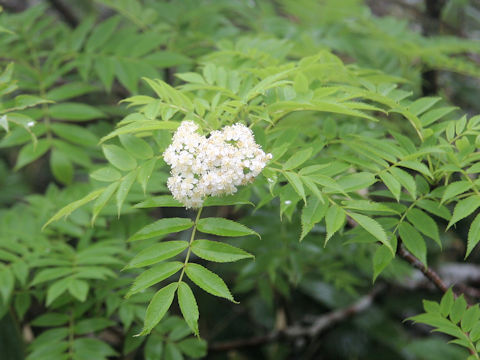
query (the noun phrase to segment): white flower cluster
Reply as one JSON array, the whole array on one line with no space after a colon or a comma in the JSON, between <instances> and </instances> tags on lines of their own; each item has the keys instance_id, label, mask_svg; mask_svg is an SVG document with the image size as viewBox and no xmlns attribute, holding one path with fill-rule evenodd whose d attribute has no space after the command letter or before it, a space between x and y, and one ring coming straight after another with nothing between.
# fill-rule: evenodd
<instances>
[{"instance_id":1,"label":"white flower cluster","mask_svg":"<svg viewBox=\"0 0 480 360\"><path fill-rule=\"evenodd\" d=\"M193 121L183 121L173 136L172 143L165 151L163 155L164 159L171 167L171 177L167 180L167 185L174 198L182 203L188 208L197 208L201 207L206 196L217 196L231 194L237 192L237 186L252 182L265 166L267 161L272 158L272 154L266 154L255 141L252 131L247 127L241 124L224 127L221 131L213 131L208 138L197 133L198 127Z\"/></svg>"}]
</instances>

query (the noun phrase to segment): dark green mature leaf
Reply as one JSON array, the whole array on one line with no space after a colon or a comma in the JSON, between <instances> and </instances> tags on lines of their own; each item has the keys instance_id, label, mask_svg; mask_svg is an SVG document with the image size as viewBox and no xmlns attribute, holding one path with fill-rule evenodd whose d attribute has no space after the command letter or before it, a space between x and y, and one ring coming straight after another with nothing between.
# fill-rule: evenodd
<instances>
[{"instance_id":1,"label":"dark green mature leaf","mask_svg":"<svg viewBox=\"0 0 480 360\"><path fill-rule=\"evenodd\" d=\"M197 229L202 232L205 233L223 236L240 237L238 236L257 235L260 239L260 235L251 229L241 224L234 221L222 218L203 218L198 221L197 225Z\"/></svg>"},{"instance_id":2,"label":"dark green mature leaf","mask_svg":"<svg viewBox=\"0 0 480 360\"><path fill-rule=\"evenodd\" d=\"M169 241L164 243L155 244L143 250L133 258L125 268L125 269L142 267L154 264L159 262L170 258L175 256L179 254L188 247L188 241Z\"/></svg>"},{"instance_id":3,"label":"dark green mature leaf","mask_svg":"<svg viewBox=\"0 0 480 360\"><path fill-rule=\"evenodd\" d=\"M381 172L379 175L380 178L386 186L398 202L400 198L401 186L400 182L394 177L394 176L387 172Z\"/></svg>"},{"instance_id":4,"label":"dark green mature leaf","mask_svg":"<svg viewBox=\"0 0 480 360\"><path fill-rule=\"evenodd\" d=\"M49 114L52 118L67 121L87 121L96 119L105 118L106 116L103 112L99 110L95 107L85 104L77 103L61 103L49 107Z\"/></svg>"},{"instance_id":5,"label":"dark green mature leaf","mask_svg":"<svg viewBox=\"0 0 480 360\"><path fill-rule=\"evenodd\" d=\"M207 240L195 240L191 246L192 252L199 257L209 261L220 262L231 262L236 261L247 258L253 258L254 256L243 250L230 245L225 243Z\"/></svg>"},{"instance_id":6,"label":"dark green mature leaf","mask_svg":"<svg viewBox=\"0 0 480 360\"><path fill-rule=\"evenodd\" d=\"M189 263L185 268L185 272L191 281L207 292L215 296L225 298L233 302L235 302L227 286L224 282L218 275L214 273L202 266L198 264L193 263Z\"/></svg>"},{"instance_id":7,"label":"dark green mature leaf","mask_svg":"<svg viewBox=\"0 0 480 360\"><path fill-rule=\"evenodd\" d=\"M153 151L150 145L145 141L133 135L129 134L124 134L119 136L120 140L122 144L129 153L133 156L140 159L150 159L153 155Z\"/></svg>"},{"instance_id":8,"label":"dark green mature leaf","mask_svg":"<svg viewBox=\"0 0 480 360\"><path fill-rule=\"evenodd\" d=\"M406 222L402 222L398 228L400 237L406 248L424 264L427 265L426 252L426 246L425 241L422 236L413 226Z\"/></svg>"},{"instance_id":9,"label":"dark green mature leaf","mask_svg":"<svg viewBox=\"0 0 480 360\"><path fill-rule=\"evenodd\" d=\"M374 271L373 278L374 283L377 278L382 272L391 262L395 257L390 248L385 245L381 245L383 246L378 246L375 252L373 259L373 267Z\"/></svg>"},{"instance_id":10,"label":"dark green mature leaf","mask_svg":"<svg viewBox=\"0 0 480 360\"><path fill-rule=\"evenodd\" d=\"M333 235L336 232L341 229L344 224L346 217L345 211L340 207L336 205L332 205L326 213L325 217L327 233L326 237L325 244L326 245L328 241Z\"/></svg>"},{"instance_id":11,"label":"dark green mature leaf","mask_svg":"<svg viewBox=\"0 0 480 360\"><path fill-rule=\"evenodd\" d=\"M183 267L183 263L179 262L165 262L153 267L150 269L145 271L140 275L136 278L131 288L126 295L126 298L143 290L161 281L166 279L171 276L177 272Z\"/></svg>"},{"instance_id":12,"label":"dark green mature leaf","mask_svg":"<svg viewBox=\"0 0 480 360\"><path fill-rule=\"evenodd\" d=\"M178 290L178 301L180 309L184 318L188 325L195 335L199 336L198 323L199 313L197 304L193 293L189 286L183 281L179 283Z\"/></svg>"},{"instance_id":13,"label":"dark green mature leaf","mask_svg":"<svg viewBox=\"0 0 480 360\"><path fill-rule=\"evenodd\" d=\"M147 239L171 233L182 231L191 228L194 224L190 219L186 218L165 218L157 221L144 227L137 232L128 239L128 241L134 241Z\"/></svg>"},{"instance_id":14,"label":"dark green mature leaf","mask_svg":"<svg viewBox=\"0 0 480 360\"><path fill-rule=\"evenodd\" d=\"M466 181L458 181L450 184L446 187L443 195L441 200L441 204L460 194L470 189L472 185L471 184L470 182Z\"/></svg>"},{"instance_id":15,"label":"dark green mature leaf","mask_svg":"<svg viewBox=\"0 0 480 360\"><path fill-rule=\"evenodd\" d=\"M96 180L104 182L112 182L120 179L121 177L121 173L117 171L117 170L110 166L108 166L99 169L90 174L90 177Z\"/></svg>"},{"instance_id":16,"label":"dark green mature leaf","mask_svg":"<svg viewBox=\"0 0 480 360\"><path fill-rule=\"evenodd\" d=\"M310 198L307 204L303 207L302 212L301 218L302 230L300 237L300 241L311 231L314 225L322 220L326 213L328 209L328 204L324 199L323 203L319 198Z\"/></svg>"},{"instance_id":17,"label":"dark green mature leaf","mask_svg":"<svg viewBox=\"0 0 480 360\"><path fill-rule=\"evenodd\" d=\"M173 301L174 296L177 289L178 283L171 283L158 291L154 296L148 306L146 311L143 330L137 335L139 336L146 335L150 333L153 328L157 325L164 316L170 307Z\"/></svg>"},{"instance_id":18,"label":"dark green mature leaf","mask_svg":"<svg viewBox=\"0 0 480 360\"><path fill-rule=\"evenodd\" d=\"M423 211L416 208L411 208L407 213L407 218L411 224L422 233L436 241L439 246L442 247L439 234L438 226L436 222L428 215Z\"/></svg>"},{"instance_id":19,"label":"dark green mature leaf","mask_svg":"<svg viewBox=\"0 0 480 360\"><path fill-rule=\"evenodd\" d=\"M120 217L122 207L125 200L129 192L137 177L137 171L133 171L129 173L119 182L119 184L118 189L116 193L116 200L118 217Z\"/></svg>"},{"instance_id":20,"label":"dark green mature leaf","mask_svg":"<svg viewBox=\"0 0 480 360\"><path fill-rule=\"evenodd\" d=\"M73 180L74 170L72 163L68 157L62 152L54 148L51 153L50 162L50 166L53 174L57 180L66 185L70 184Z\"/></svg>"}]
</instances>

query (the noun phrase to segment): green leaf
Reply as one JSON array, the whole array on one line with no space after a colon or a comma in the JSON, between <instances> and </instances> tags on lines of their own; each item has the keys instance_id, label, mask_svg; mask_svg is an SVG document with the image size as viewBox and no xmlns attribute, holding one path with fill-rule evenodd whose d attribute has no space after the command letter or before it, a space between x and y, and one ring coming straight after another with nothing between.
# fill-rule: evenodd
<instances>
[{"instance_id":1,"label":"green leaf","mask_svg":"<svg viewBox=\"0 0 480 360\"><path fill-rule=\"evenodd\" d=\"M322 202L320 199L315 197L316 198L310 198L307 204L303 207L301 217L302 231L300 237L300 241L311 231L314 225L322 220L326 213L328 209L328 203L325 201Z\"/></svg>"},{"instance_id":2,"label":"green leaf","mask_svg":"<svg viewBox=\"0 0 480 360\"><path fill-rule=\"evenodd\" d=\"M467 181L458 181L450 184L446 187L443 195L441 200L441 204L452 198L462 193L463 193L471 188L471 183Z\"/></svg>"},{"instance_id":3,"label":"green leaf","mask_svg":"<svg viewBox=\"0 0 480 360\"><path fill-rule=\"evenodd\" d=\"M379 241L390 249L393 255L396 249L393 249L391 244L388 239L384 229L382 227L377 221L367 216L361 214L353 213L347 213L353 219L363 228L372 235Z\"/></svg>"},{"instance_id":4,"label":"green leaf","mask_svg":"<svg viewBox=\"0 0 480 360\"><path fill-rule=\"evenodd\" d=\"M199 313L197 304L193 293L190 287L183 281L179 283L178 292L178 301L180 309L185 320L188 325L195 335L199 336L198 323Z\"/></svg>"},{"instance_id":5,"label":"green leaf","mask_svg":"<svg viewBox=\"0 0 480 360\"><path fill-rule=\"evenodd\" d=\"M144 120L142 121L134 121L136 122L121 127L115 130L102 138L101 138L100 142L102 143L114 137L118 136L122 134L129 134L159 130L176 130L180 124L178 122L170 121Z\"/></svg>"},{"instance_id":6,"label":"green leaf","mask_svg":"<svg viewBox=\"0 0 480 360\"><path fill-rule=\"evenodd\" d=\"M119 180L121 177L121 173L117 171L117 170L110 166L109 166L98 169L89 175L91 176L90 177L96 180L104 182L111 182Z\"/></svg>"},{"instance_id":7,"label":"green leaf","mask_svg":"<svg viewBox=\"0 0 480 360\"><path fill-rule=\"evenodd\" d=\"M74 171L73 165L69 159L64 153L57 149L53 149L51 153L50 162L50 166L53 174L57 180L63 184L67 185L71 183L73 179Z\"/></svg>"},{"instance_id":8,"label":"green leaf","mask_svg":"<svg viewBox=\"0 0 480 360\"><path fill-rule=\"evenodd\" d=\"M425 241L422 236L413 226L406 222L402 222L398 227L400 237L402 241L408 250L422 262L425 266L427 265L426 254L426 246Z\"/></svg>"},{"instance_id":9,"label":"green leaf","mask_svg":"<svg viewBox=\"0 0 480 360\"><path fill-rule=\"evenodd\" d=\"M299 196L303 198L303 199L306 204L306 200L305 191L300 176L296 173L288 171L284 172L285 176L295 191Z\"/></svg>"},{"instance_id":10,"label":"green leaf","mask_svg":"<svg viewBox=\"0 0 480 360\"><path fill-rule=\"evenodd\" d=\"M417 201L417 205L423 209L446 220L448 220L452 217L447 207L436 202L431 200L423 199L421 199Z\"/></svg>"},{"instance_id":11,"label":"green leaf","mask_svg":"<svg viewBox=\"0 0 480 360\"><path fill-rule=\"evenodd\" d=\"M67 121L88 121L96 119L105 118L106 116L103 112L92 106L86 104L78 103L70 103L67 102L63 103L50 106L48 109L49 114L52 118Z\"/></svg>"},{"instance_id":12,"label":"green leaf","mask_svg":"<svg viewBox=\"0 0 480 360\"><path fill-rule=\"evenodd\" d=\"M71 280L70 278L65 278L55 282L51 285L49 287L47 291L46 301L46 305L48 306L57 298L65 292L68 288L69 284Z\"/></svg>"},{"instance_id":13,"label":"green leaf","mask_svg":"<svg viewBox=\"0 0 480 360\"><path fill-rule=\"evenodd\" d=\"M465 258L467 258L471 252L478 243L480 240L480 214L478 214L470 226L468 234L468 238L467 249L465 256Z\"/></svg>"},{"instance_id":14,"label":"green leaf","mask_svg":"<svg viewBox=\"0 0 480 360\"><path fill-rule=\"evenodd\" d=\"M94 191L90 193L81 199L74 202L64 207L60 210L51 218L43 225L42 230L46 228L49 224L71 214L75 210L91 201L95 200L106 188L102 188Z\"/></svg>"},{"instance_id":15,"label":"green leaf","mask_svg":"<svg viewBox=\"0 0 480 360\"><path fill-rule=\"evenodd\" d=\"M220 262L232 262L247 258L254 258L254 256L243 250L227 244L219 242L207 240L196 240L192 243L191 248L193 253L201 258L209 261Z\"/></svg>"},{"instance_id":16,"label":"green leaf","mask_svg":"<svg viewBox=\"0 0 480 360\"><path fill-rule=\"evenodd\" d=\"M142 202L135 205L134 204L134 208L146 208L169 207L184 207L184 205L178 201L174 199L171 195L159 195L161 196L150 197L146 200Z\"/></svg>"},{"instance_id":17,"label":"green leaf","mask_svg":"<svg viewBox=\"0 0 480 360\"><path fill-rule=\"evenodd\" d=\"M99 331L104 329L115 324L113 321L103 318L92 318L88 319L81 320L75 324L74 331L76 335L82 335L90 333Z\"/></svg>"},{"instance_id":18,"label":"green leaf","mask_svg":"<svg viewBox=\"0 0 480 360\"><path fill-rule=\"evenodd\" d=\"M137 171L132 171L124 177L122 181L120 181L116 195L116 200L118 217L120 217L122 206L134 182L137 177Z\"/></svg>"},{"instance_id":19,"label":"green leaf","mask_svg":"<svg viewBox=\"0 0 480 360\"><path fill-rule=\"evenodd\" d=\"M136 335L139 336L146 335L150 333L153 328L157 325L164 316L170 307L173 301L174 296L177 289L178 283L171 283L157 292L153 297L150 303L147 308L144 323L144 327L140 334Z\"/></svg>"},{"instance_id":20,"label":"green leaf","mask_svg":"<svg viewBox=\"0 0 480 360\"><path fill-rule=\"evenodd\" d=\"M384 245L378 246L375 252L373 259L373 267L374 271L373 278L373 282L375 282L377 278L383 271L391 262L394 258L390 247Z\"/></svg>"},{"instance_id":21,"label":"green leaf","mask_svg":"<svg viewBox=\"0 0 480 360\"><path fill-rule=\"evenodd\" d=\"M415 198L416 200L416 183L413 177L405 171L401 169L396 167L393 167L389 169L390 172L410 194L414 200Z\"/></svg>"},{"instance_id":22,"label":"green leaf","mask_svg":"<svg viewBox=\"0 0 480 360\"><path fill-rule=\"evenodd\" d=\"M145 141L133 135L129 134L124 134L119 136L120 141L127 151L132 155L137 158L142 159L148 159L152 158L154 154L152 149L150 145Z\"/></svg>"},{"instance_id":23,"label":"green leaf","mask_svg":"<svg viewBox=\"0 0 480 360\"><path fill-rule=\"evenodd\" d=\"M3 304L8 304L9 302L10 297L14 288L14 285L15 281L14 276L10 269L2 264L1 266L0 264L0 294L3 300Z\"/></svg>"},{"instance_id":24,"label":"green leaf","mask_svg":"<svg viewBox=\"0 0 480 360\"><path fill-rule=\"evenodd\" d=\"M467 198L460 200L456 205L454 209L453 215L447 227L447 230L454 224L460 220L468 216L474 212L480 205L480 196L474 195Z\"/></svg>"},{"instance_id":25,"label":"green leaf","mask_svg":"<svg viewBox=\"0 0 480 360\"><path fill-rule=\"evenodd\" d=\"M386 172L381 172L379 175L380 179L382 180L385 185L390 191L397 201L400 201L401 186L400 182L392 175L390 173Z\"/></svg>"},{"instance_id":26,"label":"green leaf","mask_svg":"<svg viewBox=\"0 0 480 360\"><path fill-rule=\"evenodd\" d=\"M327 235L326 234L325 246L330 238L332 237L334 233L341 229L344 224L346 217L345 211L337 205L332 205L327 211L325 216Z\"/></svg>"},{"instance_id":27,"label":"green leaf","mask_svg":"<svg viewBox=\"0 0 480 360\"><path fill-rule=\"evenodd\" d=\"M145 271L140 275L136 278L132 286L128 292L125 297L128 298L132 295L137 293L153 285L166 279L176 273L182 268L184 264L180 262L165 262L153 267L150 269Z\"/></svg>"},{"instance_id":28,"label":"green leaf","mask_svg":"<svg viewBox=\"0 0 480 360\"><path fill-rule=\"evenodd\" d=\"M296 168L302 164L309 159L312 153L312 148L308 148L297 152L290 157L283 165L283 169L286 170L291 170Z\"/></svg>"},{"instance_id":29,"label":"green leaf","mask_svg":"<svg viewBox=\"0 0 480 360\"><path fill-rule=\"evenodd\" d=\"M137 164L136 160L126 151L120 147L115 145L105 145L102 146L104 154L107 160L113 165L119 169L125 171L130 171L136 168Z\"/></svg>"},{"instance_id":30,"label":"green leaf","mask_svg":"<svg viewBox=\"0 0 480 360\"><path fill-rule=\"evenodd\" d=\"M475 305L468 308L463 315L461 321L461 327L463 331L467 332L471 331L474 325L479 322L480 318L480 309L478 304L475 304Z\"/></svg>"},{"instance_id":31,"label":"green leaf","mask_svg":"<svg viewBox=\"0 0 480 360\"><path fill-rule=\"evenodd\" d=\"M218 275L214 273L202 266L194 263L188 263L185 268L185 272L191 281L193 282L205 291L215 296L225 298L233 302L235 302L228 288L222 279Z\"/></svg>"},{"instance_id":32,"label":"green leaf","mask_svg":"<svg viewBox=\"0 0 480 360\"><path fill-rule=\"evenodd\" d=\"M438 227L437 223L428 215L424 212L416 208L413 208L408 211L406 216L409 222L417 229L422 233L427 236L435 240L441 249L442 245L440 239Z\"/></svg>"},{"instance_id":33,"label":"green leaf","mask_svg":"<svg viewBox=\"0 0 480 360\"><path fill-rule=\"evenodd\" d=\"M146 192L146 188L149 180L154 169L157 160L158 159L154 158L147 161L142 165L140 167L138 173L138 178L137 176L138 181L142 187L144 193Z\"/></svg>"},{"instance_id":34,"label":"green leaf","mask_svg":"<svg viewBox=\"0 0 480 360\"><path fill-rule=\"evenodd\" d=\"M51 143L48 139L39 139L36 145L34 143L30 143L22 147L19 153L16 164L14 169L17 170L41 157L43 155L50 149Z\"/></svg>"},{"instance_id":35,"label":"green leaf","mask_svg":"<svg viewBox=\"0 0 480 360\"><path fill-rule=\"evenodd\" d=\"M184 218L165 218L157 221L144 227L130 237L128 241L134 241L147 239L167 234L181 231L186 230L192 227L194 223L190 219Z\"/></svg>"},{"instance_id":36,"label":"green leaf","mask_svg":"<svg viewBox=\"0 0 480 360\"><path fill-rule=\"evenodd\" d=\"M449 316L452 321L454 324L458 324L461 320L467 308L467 303L462 293L455 301L452 307L451 308Z\"/></svg>"},{"instance_id":37,"label":"green leaf","mask_svg":"<svg viewBox=\"0 0 480 360\"><path fill-rule=\"evenodd\" d=\"M440 311L443 317L447 317L449 314L454 303L454 296L453 292L451 288L449 288L445 294L443 296L440 302Z\"/></svg>"},{"instance_id":38,"label":"green leaf","mask_svg":"<svg viewBox=\"0 0 480 360\"><path fill-rule=\"evenodd\" d=\"M68 289L71 295L81 302L83 302L86 300L89 288L89 286L87 282L83 280L75 279L70 279L69 283L68 284Z\"/></svg>"},{"instance_id":39,"label":"green leaf","mask_svg":"<svg viewBox=\"0 0 480 360\"><path fill-rule=\"evenodd\" d=\"M199 220L197 224L197 228L200 232L217 235L224 236L238 237L240 236L255 235L260 238L259 234L245 226L234 221L222 218L204 218Z\"/></svg>"},{"instance_id":40,"label":"green leaf","mask_svg":"<svg viewBox=\"0 0 480 360\"><path fill-rule=\"evenodd\" d=\"M125 268L125 269L142 267L154 264L159 262L173 257L179 254L183 251L188 247L188 242L184 241L169 241L164 243L155 244L143 250L133 258Z\"/></svg>"},{"instance_id":41,"label":"green leaf","mask_svg":"<svg viewBox=\"0 0 480 360\"><path fill-rule=\"evenodd\" d=\"M92 226L94 224L97 217L101 211L105 206L119 186L119 182L114 182L109 185L96 200L93 206L92 217L91 222Z\"/></svg>"},{"instance_id":42,"label":"green leaf","mask_svg":"<svg viewBox=\"0 0 480 360\"><path fill-rule=\"evenodd\" d=\"M99 141L97 137L90 131L81 126L74 125L70 124L54 123L51 126L52 131L58 136L75 144L83 146L92 147L96 147Z\"/></svg>"},{"instance_id":43,"label":"green leaf","mask_svg":"<svg viewBox=\"0 0 480 360\"><path fill-rule=\"evenodd\" d=\"M34 326L39 327L50 327L59 326L68 323L68 322L70 318L71 317L66 314L56 313L49 313L38 316L30 323Z\"/></svg>"},{"instance_id":44,"label":"green leaf","mask_svg":"<svg viewBox=\"0 0 480 360\"><path fill-rule=\"evenodd\" d=\"M207 354L207 343L205 340L197 338L187 338L177 343L178 347L182 352L190 357L195 358L204 358Z\"/></svg>"},{"instance_id":45,"label":"green leaf","mask_svg":"<svg viewBox=\"0 0 480 360\"><path fill-rule=\"evenodd\" d=\"M113 16L108 19L102 22L102 23L95 27L88 39L85 46L85 50L88 52L94 52L102 47L111 37L114 33L120 21L120 16Z\"/></svg>"},{"instance_id":46,"label":"green leaf","mask_svg":"<svg viewBox=\"0 0 480 360\"><path fill-rule=\"evenodd\" d=\"M47 92L46 97L47 98L54 101L60 101L69 99L77 97L91 92L98 91L98 88L89 84L81 82L69 82L67 84L53 88L53 89Z\"/></svg>"}]
</instances>

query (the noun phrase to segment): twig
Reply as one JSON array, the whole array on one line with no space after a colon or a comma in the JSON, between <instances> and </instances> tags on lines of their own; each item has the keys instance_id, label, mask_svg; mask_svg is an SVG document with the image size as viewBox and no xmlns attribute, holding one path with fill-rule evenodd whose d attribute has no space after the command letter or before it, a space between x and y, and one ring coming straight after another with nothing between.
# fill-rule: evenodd
<instances>
[{"instance_id":1,"label":"twig","mask_svg":"<svg viewBox=\"0 0 480 360\"><path fill-rule=\"evenodd\" d=\"M401 242L400 242L397 249L397 255L422 272L425 276L428 279L439 289L443 292L447 292L448 288L445 283L435 271L430 268L428 268L418 259L407 250Z\"/></svg>"},{"instance_id":2,"label":"twig","mask_svg":"<svg viewBox=\"0 0 480 360\"><path fill-rule=\"evenodd\" d=\"M209 351L224 351L241 348L257 346L283 339L291 340L300 337L308 337L312 338L317 336L330 327L354 315L362 312L369 308L372 304L374 299L383 288L383 286L377 286L368 294L364 296L350 306L336 310L320 316L316 318L310 326L303 326L297 325L280 330L276 330L264 335L257 336L245 339L241 339L213 344L209 346Z\"/></svg>"}]
</instances>

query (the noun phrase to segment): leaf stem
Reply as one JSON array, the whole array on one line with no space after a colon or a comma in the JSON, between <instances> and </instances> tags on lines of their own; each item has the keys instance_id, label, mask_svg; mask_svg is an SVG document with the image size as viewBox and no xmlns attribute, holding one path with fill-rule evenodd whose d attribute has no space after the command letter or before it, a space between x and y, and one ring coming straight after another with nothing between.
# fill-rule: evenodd
<instances>
[{"instance_id":1,"label":"leaf stem","mask_svg":"<svg viewBox=\"0 0 480 360\"><path fill-rule=\"evenodd\" d=\"M191 251L191 246L194 240L195 234L196 234L197 224L200 218L203 209L201 206L198 211L194 224L189 242L189 245L187 253L185 259L184 263L178 282L179 284L182 280L185 272L185 269L188 263L190 257Z\"/></svg>"}]
</instances>

